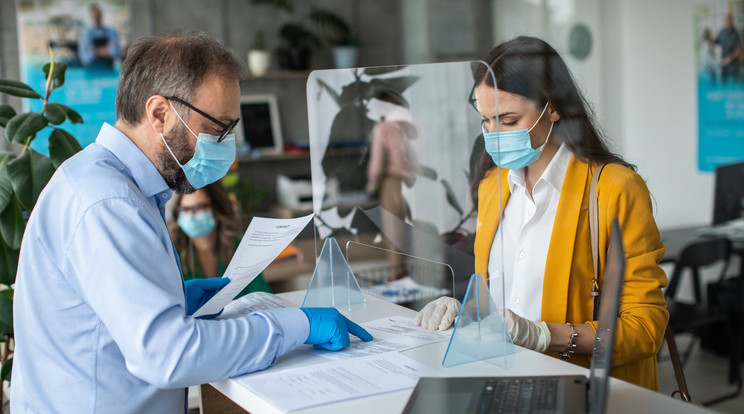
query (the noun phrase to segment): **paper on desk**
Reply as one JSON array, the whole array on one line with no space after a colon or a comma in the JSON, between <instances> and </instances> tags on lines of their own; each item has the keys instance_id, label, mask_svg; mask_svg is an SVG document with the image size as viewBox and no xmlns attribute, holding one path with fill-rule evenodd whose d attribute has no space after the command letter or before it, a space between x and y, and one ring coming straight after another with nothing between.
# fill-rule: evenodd
<instances>
[{"instance_id":1,"label":"paper on desk","mask_svg":"<svg viewBox=\"0 0 744 414\"><path fill-rule=\"evenodd\" d=\"M293 411L315 406L413 388L420 377L442 376L439 372L398 352L390 352L349 360L332 362L286 370L284 371L253 374L235 378L237 382L253 391L264 399L283 411Z\"/></svg>"},{"instance_id":2,"label":"paper on desk","mask_svg":"<svg viewBox=\"0 0 744 414\"><path fill-rule=\"evenodd\" d=\"M258 217L253 218L223 276L230 278L230 282L194 313L194 317L218 313L226 305L239 293L287 247L305 227L314 215L312 214L303 217L290 219L278 219Z\"/></svg>"},{"instance_id":3,"label":"paper on desk","mask_svg":"<svg viewBox=\"0 0 744 414\"><path fill-rule=\"evenodd\" d=\"M267 310L290 307L295 307L292 303L280 297L267 292L253 292L227 304L222 314L216 319L228 319L246 315L259 310Z\"/></svg>"},{"instance_id":4,"label":"paper on desk","mask_svg":"<svg viewBox=\"0 0 744 414\"><path fill-rule=\"evenodd\" d=\"M339 351L314 350L313 348L305 348L309 352L313 352L329 359L340 360L378 354L393 351L402 351L450 339L453 330L440 331L436 330L429 330L413 325L413 319L400 316L391 316L360 324L374 337L373 341L365 342L354 336L350 336L351 342L349 346Z\"/></svg>"}]
</instances>

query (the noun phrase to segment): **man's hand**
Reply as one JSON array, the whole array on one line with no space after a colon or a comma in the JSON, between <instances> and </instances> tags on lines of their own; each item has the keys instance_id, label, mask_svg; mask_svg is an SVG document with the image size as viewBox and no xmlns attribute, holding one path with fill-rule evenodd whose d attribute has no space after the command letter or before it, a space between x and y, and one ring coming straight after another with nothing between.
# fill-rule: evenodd
<instances>
[{"instance_id":1,"label":"man's hand","mask_svg":"<svg viewBox=\"0 0 744 414\"><path fill-rule=\"evenodd\" d=\"M187 313L188 317L193 314L219 291L223 287L229 283L229 278L223 277L221 278L202 278L189 280L185 282ZM210 319L220 315L222 310L218 313L210 315L204 315L198 318Z\"/></svg>"},{"instance_id":2,"label":"man's hand","mask_svg":"<svg viewBox=\"0 0 744 414\"><path fill-rule=\"evenodd\" d=\"M309 321L310 327L310 333L305 343L314 345L314 349L324 349L334 351L342 349L349 345L350 341L349 334L350 333L358 337L364 341L370 341L374 338L367 331L360 326L349 320L333 308L300 308L306 315Z\"/></svg>"}]
</instances>

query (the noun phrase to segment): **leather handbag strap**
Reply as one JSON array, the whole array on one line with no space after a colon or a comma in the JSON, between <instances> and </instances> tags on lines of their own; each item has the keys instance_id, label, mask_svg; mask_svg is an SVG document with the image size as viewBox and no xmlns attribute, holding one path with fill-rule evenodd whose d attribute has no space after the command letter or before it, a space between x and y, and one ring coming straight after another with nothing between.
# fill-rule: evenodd
<instances>
[{"instance_id":1,"label":"leather handbag strap","mask_svg":"<svg viewBox=\"0 0 744 414\"><path fill-rule=\"evenodd\" d=\"M599 277L599 258L598 235L598 209L597 186L601 172L606 164L600 164L595 169L590 187L589 204L590 244L591 242L593 268L594 272L592 283L593 311L593 320L597 320L598 316L600 292L598 283Z\"/></svg>"},{"instance_id":2,"label":"leather handbag strap","mask_svg":"<svg viewBox=\"0 0 744 414\"><path fill-rule=\"evenodd\" d=\"M599 268L598 221L598 200L596 187L598 183L601 172L606 164L601 164L595 169L590 187L589 204L589 216L590 238L594 273L592 286L593 308L593 320L597 320L599 308L600 292L598 284ZM665 337L673 367L678 387L671 395L673 398L677 393L684 401L691 402L691 398L688 391L686 382L679 358L674 337L668 323L665 332Z\"/></svg>"},{"instance_id":3,"label":"leather handbag strap","mask_svg":"<svg viewBox=\"0 0 744 414\"><path fill-rule=\"evenodd\" d=\"M680 395L681 399L687 402L691 402L691 400L682 368L676 346L674 336L668 323L665 334L665 337L674 371L676 379L678 385L678 389L672 392L670 396L674 397L677 393Z\"/></svg>"}]
</instances>

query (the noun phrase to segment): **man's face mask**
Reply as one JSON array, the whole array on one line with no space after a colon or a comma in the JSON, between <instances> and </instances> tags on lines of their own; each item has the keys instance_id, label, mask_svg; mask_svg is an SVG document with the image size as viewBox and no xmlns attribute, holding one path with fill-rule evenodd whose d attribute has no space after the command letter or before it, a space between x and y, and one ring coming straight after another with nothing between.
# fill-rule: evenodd
<instances>
[{"instance_id":1,"label":"man's face mask","mask_svg":"<svg viewBox=\"0 0 744 414\"><path fill-rule=\"evenodd\" d=\"M184 121L169 101L169 103L179 119L186 127L197 139L194 156L187 163L182 165L175 156L165 140L162 133L160 135L168 150L182 169L189 183L196 189L201 188L220 179L225 176L236 157L235 134L230 134L226 135L222 142L218 142L220 137L203 133L201 133L197 136Z\"/></svg>"}]
</instances>

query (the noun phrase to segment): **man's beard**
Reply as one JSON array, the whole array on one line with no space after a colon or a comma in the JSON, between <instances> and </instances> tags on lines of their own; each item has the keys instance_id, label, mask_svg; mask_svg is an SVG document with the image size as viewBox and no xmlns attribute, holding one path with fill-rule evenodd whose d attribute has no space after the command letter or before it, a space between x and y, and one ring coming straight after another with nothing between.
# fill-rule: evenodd
<instances>
[{"instance_id":1,"label":"man's beard","mask_svg":"<svg viewBox=\"0 0 744 414\"><path fill-rule=\"evenodd\" d=\"M168 135L175 138L168 138L164 133L163 136L174 155L164 146L158 157L160 165L161 174L171 190L179 194L185 194L192 193L196 190L188 180L182 168L176 161L173 156L178 157L179 161L182 165L187 163L192 158L191 149L186 134L188 133L187 129L180 123L173 127Z\"/></svg>"}]
</instances>

